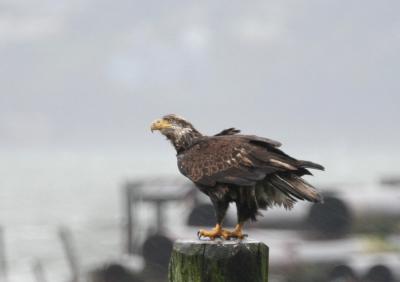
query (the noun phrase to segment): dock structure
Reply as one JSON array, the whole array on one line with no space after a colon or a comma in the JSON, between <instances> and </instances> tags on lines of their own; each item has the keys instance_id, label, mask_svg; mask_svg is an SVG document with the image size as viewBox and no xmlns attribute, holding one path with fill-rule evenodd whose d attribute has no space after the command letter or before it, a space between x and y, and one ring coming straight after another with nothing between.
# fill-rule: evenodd
<instances>
[{"instance_id":1,"label":"dock structure","mask_svg":"<svg viewBox=\"0 0 400 282\"><path fill-rule=\"evenodd\" d=\"M217 241L183 240L177 240L174 245L169 266L169 282L264 282L268 282L268 273L269 251L268 247L262 242L252 240L234 241Z\"/></svg>"},{"instance_id":2,"label":"dock structure","mask_svg":"<svg viewBox=\"0 0 400 282\"><path fill-rule=\"evenodd\" d=\"M181 202L187 200L196 201L195 195L196 191L194 186L190 182L181 180L176 178L155 178L153 179L130 181L124 184L123 191L125 222L124 234L125 232L125 242L126 242L124 250L127 254L135 254L140 253L141 246L139 244L140 238L138 222L137 218L139 210L139 205L142 203L149 203L153 205L156 220L154 223L155 233L160 234L164 234L165 221L163 209L166 203L173 202Z\"/></svg>"}]
</instances>

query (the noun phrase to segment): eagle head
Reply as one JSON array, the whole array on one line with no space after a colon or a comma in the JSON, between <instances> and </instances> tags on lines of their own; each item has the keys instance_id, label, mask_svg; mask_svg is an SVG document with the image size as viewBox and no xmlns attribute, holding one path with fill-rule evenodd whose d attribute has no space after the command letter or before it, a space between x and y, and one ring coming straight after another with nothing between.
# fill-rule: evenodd
<instances>
[{"instance_id":1,"label":"eagle head","mask_svg":"<svg viewBox=\"0 0 400 282\"><path fill-rule=\"evenodd\" d=\"M177 115L173 114L168 114L170 115L166 115L160 119L154 121L151 125L151 130L152 132L156 130L161 131L159 132L168 138L172 143L177 150L185 147L190 145L192 140L202 135L194 128L192 124L183 118Z\"/></svg>"},{"instance_id":2,"label":"eagle head","mask_svg":"<svg viewBox=\"0 0 400 282\"><path fill-rule=\"evenodd\" d=\"M155 120L151 125L151 131L157 130L161 132L162 134L166 135L166 134L175 132L176 133L183 131L195 130L191 123L190 123L183 118L177 115L173 114L168 114L170 115L165 115L163 118Z\"/></svg>"}]
</instances>

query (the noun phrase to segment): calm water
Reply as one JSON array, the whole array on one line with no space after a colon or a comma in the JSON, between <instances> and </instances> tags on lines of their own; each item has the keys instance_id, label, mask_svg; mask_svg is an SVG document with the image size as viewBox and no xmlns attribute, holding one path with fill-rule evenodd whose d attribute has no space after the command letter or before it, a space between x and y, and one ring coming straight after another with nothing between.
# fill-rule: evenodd
<instances>
[{"instance_id":1,"label":"calm water","mask_svg":"<svg viewBox=\"0 0 400 282\"><path fill-rule=\"evenodd\" d=\"M57 231L60 226L65 226L71 229L81 263L84 268L121 254L122 246L121 224L122 220L122 206L121 184L128 179L149 174L150 170L148 166L158 163L160 173L169 173L164 167L168 167L152 160L142 161L139 166L134 157L117 154L104 155L93 153L39 153L17 152L2 154L0 169L0 225L5 229L6 251L9 269L9 281L32 281L32 263L38 259L42 261L48 281L62 281L68 277L68 269Z\"/></svg>"},{"instance_id":2,"label":"calm water","mask_svg":"<svg viewBox=\"0 0 400 282\"><path fill-rule=\"evenodd\" d=\"M7 263L9 267L8 274L10 282L33 281L32 265L35 260L40 260L43 264L48 281L66 281L68 277L68 268L57 233L58 227L63 226L70 228L83 270L84 269L121 255L122 247L121 223L123 215L122 206L121 184L130 179L157 174L177 174L173 154L163 153L164 160L160 160L156 153L139 155L116 153L77 153L43 152L39 153L23 152L3 152L0 167L0 225L5 229ZM395 172L396 157L392 155L369 156L365 159L362 154L350 156L339 150L317 158L313 153L304 152L308 159L323 160L330 173L317 173L318 182L323 183L354 181L368 182L376 179L379 174L391 173Z\"/></svg>"}]
</instances>

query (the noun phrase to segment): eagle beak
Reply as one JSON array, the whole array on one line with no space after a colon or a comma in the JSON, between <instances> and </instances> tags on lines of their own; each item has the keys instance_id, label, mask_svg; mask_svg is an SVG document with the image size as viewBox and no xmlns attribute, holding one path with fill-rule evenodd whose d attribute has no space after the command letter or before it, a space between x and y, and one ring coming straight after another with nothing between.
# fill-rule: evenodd
<instances>
[{"instance_id":1,"label":"eagle beak","mask_svg":"<svg viewBox=\"0 0 400 282\"><path fill-rule=\"evenodd\" d=\"M171 124L167 121L163 119L161 119L154 121L151 125L151 131L153 132L155 130L161 130L167 128L171 128Z\"/></svg>"}]
</instances>

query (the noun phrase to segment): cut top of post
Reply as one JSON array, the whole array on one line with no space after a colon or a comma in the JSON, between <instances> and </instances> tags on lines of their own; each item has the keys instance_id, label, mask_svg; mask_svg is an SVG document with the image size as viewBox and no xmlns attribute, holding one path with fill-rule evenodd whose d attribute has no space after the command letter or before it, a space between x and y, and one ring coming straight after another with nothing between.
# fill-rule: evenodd
<instances>
[{"instance_id":1,"label":"cut top of post","mask_svg":"<svg viewBox=\"0 0 400 282\"><path fill-rule=\"evenodd\" d=\"M245 239L241 241L228 241L218 240L212 241L190 240L177 240L174 244L173 250L169 267L169 282L268 282L268 247L263 243L258 241Z\"/></svg>"}]
</instances>

